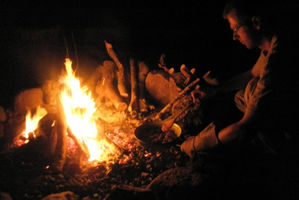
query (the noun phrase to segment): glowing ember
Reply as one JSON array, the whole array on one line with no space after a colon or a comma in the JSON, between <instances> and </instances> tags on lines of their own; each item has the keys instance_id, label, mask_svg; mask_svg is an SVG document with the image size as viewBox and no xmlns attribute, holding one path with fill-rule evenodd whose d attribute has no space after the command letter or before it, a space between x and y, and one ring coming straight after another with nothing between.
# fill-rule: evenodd
<instances>
[{"instance_id":1,"label":"glowing ember","mask_svg":"<svg viewBox=\"0 0 299 200\"><path fill-rule=\"evenodd\" d=\"M63 106L66 121L73 134L77 137L78 140L82 145L87 147L89 154L89 161L108 161L112 160L118 156L118 151L113 145L106 141L105 137L98 134L98 130L96 124L96 120L94 116L96 109L95 103L87 87L81 87L79 79L75 77L75 74L72 69L72 64L71 60L67 58L65 62L66 72L66 76L62 77L62 82L64 86L60 96L60 100Z\"/></svg>"},{"instance_id":2,"label":"glowing ember","mask_svg":"<svg viewBox=\"0 0 299 200\"><path fill-rule=\"evenodd\" d=\"M17 142L18 144L16 145L20 146L29 142L30 133L31 135L32 133L32 137L36 138L35 131L37 129L39 121L47 114L47 111L43 108L39 106L38 106L33 116L31 112L32 111L28 111L26 115L25 129L22 133L20 137L20 139L24 142L18 141Z\"/></svg>"}]
</instances>

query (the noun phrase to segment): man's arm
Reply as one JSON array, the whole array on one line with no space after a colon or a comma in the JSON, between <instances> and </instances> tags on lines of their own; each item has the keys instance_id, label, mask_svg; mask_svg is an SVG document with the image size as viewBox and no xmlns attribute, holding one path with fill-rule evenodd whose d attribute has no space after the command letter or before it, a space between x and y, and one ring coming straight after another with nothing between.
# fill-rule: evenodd
<instances>
[{"instance_id":1,"label":"man's arm","mask_svg":"<svg viewBox=\"0 0 299 200\"><path fill-rule=\"evenodd\" d=\"M205 84L201 85L191 92L191 96L192 96L194 102L198 101L200 98L200 101L204 101L213 97L216 95L223 94L223 93L232 92L237 90L244 89L246 85L253 76L251 69L247 71L237 75L226 81L220 84L210 84L209 85L209 81L206 81L208 84ZM208 76L208 78L204 76L203 78L204 80L209 79L207 80L211 79Z\"/></svg>"},{"instance_id":2,"label":"man's arm","mask_svg":"<svg viewBox=\"0 0 299 200\"><path fill-rule=\"evenodd\" d=\"M248 126L252 120L253 116L252 118L253 115L248 115L250 114L245 113L243 117L240 121L234 122L236 123L231 124L220 131L218 135L218 139L222 142L220 143L228 143L234 140L240 136L247 133L245 132L248 130Z\"/></svg>"},{"instance_id":3,"label":"man's arm","mask_svg":"<svg viewBox=\"0 0 299 200\"><path fill-rule=\"evenodd\" d=\"M258 117L256 112L257 106L252 104L248 106L242 118L238 121L230 125L219 131L218 135L218 139L223 143L227 143L235 139L241 135L246 134L246 131L248 131L248 127L254 123L254 121L258 120Z\"/></svg>"},{"instance_id":4,"label":"man's arm","mask_svg":"<svg viewBox=\"0 0 299 200\"><path fill-rule=\"evenodd\" d=\"M242 73L232 77L232 78L224 82L218 86L216 87L217 93L224 93L233 91L245 88L246 85L253 76L253 75L251 71L252 70L248 70L248 71Z\"/></svg>"}]
</instances>

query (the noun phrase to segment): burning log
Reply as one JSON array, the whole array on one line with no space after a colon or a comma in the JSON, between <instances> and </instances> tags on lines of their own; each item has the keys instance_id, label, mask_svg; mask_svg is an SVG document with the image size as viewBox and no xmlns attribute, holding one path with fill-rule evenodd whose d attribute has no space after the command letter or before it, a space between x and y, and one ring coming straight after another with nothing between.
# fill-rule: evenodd
<instances>
[{"instance_id":1,"label":"burning log","mask_svg":"<svg viewBox=\"0 0 299 200\"><path fill-rule=\"evenodd\" d=\"M25 116L23 115L17 115L13 113L11 113L11 114L3 125L4 132L3 139L4 144L3 148L5 152L6 151L15 146L19 146L19 144L17 142L17 138L22 132L25 128Z\"/></svg>"},{"instance_id":2,"label":"burning log","mask_svg":"<svg viewBox=\"0 0 299 200\"><path fill-rule=\"evenodd\" d=\"M58 112L56 124L57 140L55 152L55 156L53 166L53 168L59 171L62 171L65 163L67 146L67 125L63 109L63 106L59 98L57 101Z\"/></svg>"},{"instance_id":3,"label":"burning log","mask_svg":"<svg viewBox=\"0 0 299 200\"><path fill-rule=\"evenodd\" d=\"M79 150L81 154L82 155L86 158L88 158L90 155L88 149L84 143L79 142L78 138L74 135L70 128L68 126L67 131L68 135L72 140L73 138L73 140L79 149Z\"/></svg>"},{"instance_id":4,"label":"burning log","mask_svg":"<svg viewBox=\"0 0 299 200\"><path fill-rule=\"evenodd\" d=\"M134 61L133 59L130 59L130 67L131 83L131 97L130 102L128 108L128 109L130 112L134 110L138 112L139 112L139 108L137 96L137 88L136 71Z\"/></svg>"},{"instance_id":5,"label":"burning log","mask_svg":"<svg viewBox=\"0 0 299 200\"><path fill-rule=\"evenodd\" d=\"M55 159L55 154L57 142L57 130L55 125L56 123L57 117L57 113L53 114L53 113L48 114L43 117L39 122L37 131L39 136L42 136L45 141L45 154L46 152L45 156L49 159L47 160L51 160Z\"/></svg>"},{"instance_id":6,"label":"burning log","mask_svg":"<svg viewBox=\"0 0 299 200\"><path fill-rule=\"evenodd\" d=\"M57 81L52 80L48 80L44 82L42 86L43 96L43 100L44 104L43 105L46 109L48 113L57 113L57 98L59 91L58 85Z\"/></svg>"},{"instance_id":7,"label":"burning log","mask_svg":"<svg viewBox=\"0 0 299 200\"><path fill-rule=\"evenodd\" d=\"M123 65L119 60L114 50L113 49L112 45L106 41L105 42L104 40L108 55L112 58L112 59L115 63L118 69L117 72L118 89L121 96L126 98L128 97L128 93L125 86L125 73Z\"/></svg>"}]
</instances>

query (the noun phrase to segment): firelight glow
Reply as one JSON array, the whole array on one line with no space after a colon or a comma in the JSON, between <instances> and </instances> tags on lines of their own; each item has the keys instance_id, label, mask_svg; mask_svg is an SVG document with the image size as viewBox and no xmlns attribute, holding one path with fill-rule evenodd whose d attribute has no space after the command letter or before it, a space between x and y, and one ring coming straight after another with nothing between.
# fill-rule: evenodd
<instances>
[{"instance_id":1,"label":"firelight glow","mask_svg":"<svg viewBox=\"0 0 299 200\"><path fill-rule=\"evenodd\" d=\"M88 149L89 157L88 161L108 161L117 156L117 149L112 145L104 139L106 137L100 137L97 130L96 121L94 115L96 110L96 106L91 94L91 92L89 92L87 87L81 87L80 80L74 76L75 74L72 69L72 62L70 59L66 58L65 62L66 74L62 79L64 86L60 96L60 100L62 104L64 111L66 122L73 133L81 144Z\"/></svg>"},{"instance_id":2,"label":"firelight glow","mask_svg":"<svg viewBox=\"0 0 299 200\"><path fill-rule=\"evenodd\" d=\"M39 122L47 113L46 109L42 108L43 107L38 106L34 115L32 115L31 111L28 111L26 115L25 131L23 131L22 135L26 140L24 142L25 144L29 142L29 134L32 133L33 135L33 137L35 137L34 132L37 128Z\"/></svg>"}]
</instances>

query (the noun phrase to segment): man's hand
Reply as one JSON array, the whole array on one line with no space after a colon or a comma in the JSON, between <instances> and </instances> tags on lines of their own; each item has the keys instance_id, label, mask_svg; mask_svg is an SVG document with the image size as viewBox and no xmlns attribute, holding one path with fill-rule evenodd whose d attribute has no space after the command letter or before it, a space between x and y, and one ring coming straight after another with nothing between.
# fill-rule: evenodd
<instances>
[{"instance_id":1,"label":"man's hand","mask_svg":"<svg viewBox=\"0 0 299 200\"><path fill-rule=\"evenodd\" d=\"M195 151L194 144L194 140L195 136L191 136L193 137L188 137L181 145L180 147L181 151L185 153L191 158L193 157Z\"/></svg>"},{"instance_id":2,"label":"man's hand","mask_svg":"<svg viewBox=\"0 0 299 200\"><path fill-rule=\"evenodd\" d=\"M211 71L209 71L201 78L205 81L200 83L202 84L196 86L196 87L191 93L192 98L194 103L204 100L206 100L216 95L217 91L216 89L218 84L219 84L216 78L212 76L211 75Z\"/></svg>"},{"instance_id":3,"label":"man's hand","mask_svg":"<svg viewBox=\"0 0 299 200\"><path fill-rule=\"evenodd\" d=\"M187 138L181 145L181 151L186 153L188 156L192 158L195 151L202 151L210 149L215 147L218 145L219 141L216 134L216 128L214 123L212 122L203 130L197 135L192 137Z\"/></svg>"},{"instance_id":4,"label":"man's hand","mask_svg":"<svg viewBox=\"0 0 299 200\"><path fill-rule=\"evenodd\" d=\"M196 102L204 101L211 98L216 95L217 91L216 90L216 86L206 85L203 86L197 85L195 89L191 92L191 96L193 100L193 103L198 103Z\"/></svg>"},{"instance_id":5,"label":"man's hand","mask_svg":"<svg viewBox=\"0 0 299 200\"><path fill-rule=\"evenodd\" d=\"M209 84L214 86L219 85L219 83L216 77L214 76L213 75L211 71L209 71L205 73L202 78Z\"/></svg>"}]
</instances>

